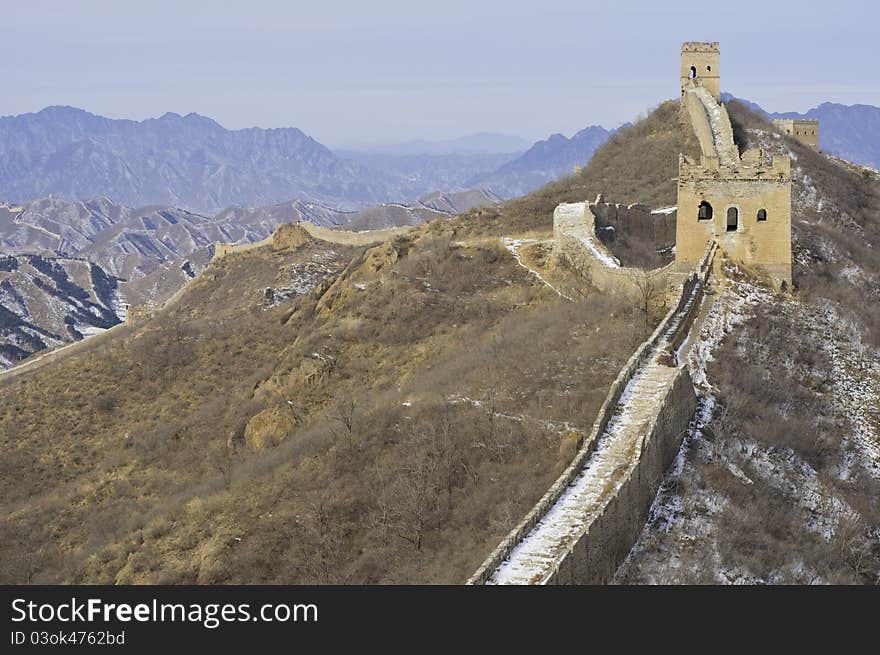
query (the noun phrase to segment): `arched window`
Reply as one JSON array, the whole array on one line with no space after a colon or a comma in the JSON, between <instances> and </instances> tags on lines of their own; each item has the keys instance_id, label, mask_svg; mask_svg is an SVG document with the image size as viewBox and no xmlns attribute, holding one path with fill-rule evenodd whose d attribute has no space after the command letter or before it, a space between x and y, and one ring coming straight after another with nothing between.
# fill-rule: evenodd
<instances>
[{"instance_id":1,"label":"arched window","mask_svg":"<svg viewBox=\"0 0 880 655\"><path fill-rule=\"evenodd\" d=\"M691 66L690 69L690 78L694 80L697 76L697 70L695 66Z\"/></svg>"},{"instance_id":2,"label":"arched window","mask_svg":"<svg viewBox=\"0 0 880 655\"><path fill-rule=\"evenodd\" d=\"M713 210L711 204L705 201L701 201L698 207L698 220L711 220L713 216Z\"/></svg>"},{"instance_id":3,"label":"arched window","mask_svg":"<svg viewBox=\"0 0 880 655\"><path fill-rule=\"evenodd\" d=\"M732 232L737 231L738 225L738 209L735 207L731 207L727 209L726 222L726 232Z\"/></svg>"},{"instance_id":4,"label":"arched window","mask_svg":"<svg viewBox=\"0 0 880 655\"><path fill-rule=\"evenodd\" d=\"M707 71L711 71L711 66L709 65L707 65Z\"/></svg>"},{"instance_id":5,"label":"arched window","mask_svg":"<svg viewBox=\"0 0 880 655\"><path fill-rule=\"evenodd\" d=\"M767 213L766 209L763 209L763 208L758 210L757 215L757 221L761 222L767 220Z\"/></svg>"}]
</instances>

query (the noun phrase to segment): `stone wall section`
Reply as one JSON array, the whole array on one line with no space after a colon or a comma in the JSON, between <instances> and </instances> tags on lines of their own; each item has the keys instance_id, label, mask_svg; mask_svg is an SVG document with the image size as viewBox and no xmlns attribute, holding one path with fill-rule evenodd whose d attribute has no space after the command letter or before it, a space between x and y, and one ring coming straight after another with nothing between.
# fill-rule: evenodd
<instances>
[{"instance_id":1,"label":"stone wall section","mask_svg":"<svg viewBox=\"0 0 880 655\"><path fill-rule=\"evenodd\" d=\"M556 258L566 263L590 281L596 288L605 293L621 293L635 297L640 294L639 286L647 275L659 289L666 289L678 286L697 263L683 265L673 262L663 267L649 271L637 268L623 267L596 235L597 212L602 218L602 222L616 221L618 225L628 224L629 229L642 230L646 235L649 231L666 246L668 242L667 230L669 218L661 214L651 214L647 208L637 205L624 206L605 203L600 195L594 203L569 203L558 206L554 213L554 249ZM660 232L664 236L658 237L656 222L661 224ZM677 217L670 222L677 223Z\"/></svg>"},{"instance_id":2,"label":"stone wall section","mask_svg":"<svg viewBox=\"0 0 880 655\"><path fill-rule=\"evenodd\" d=\"M272 235L260 241L240 244L234 244L218 242L214 242L214 253L212 261L233 254L245 252L268 246L275 248L282 248L291 245L291 233L296 230L306 233L309 237L331 243L353 246L366 246L378 244L412 230L413 226L407 226L377 230L355 231L350 231L319 226L307 221L280 225Z\"/></svg>"},{"instance_id":3,"label":"stone wall section","mask_svg":"<svg viewBox=\"0 0 880 655\"><path fill-rule=\"evenodd\" d=\"M678 449L685 430L696 408L696 397L687 367L676 362L675 378L663 397L656 399L657 411L645 430L641 447L617 493L607 503L601 514L567 550L566 554L556 563L547 581L552 584L600 584L608 581L631 548L643 526L648 511L664 474ZM652 334L629 359L611 386L590 433L578 443L578 450L572 462L527 515L502 541L467 582L474 585L485 584L510 555L516 546L525 539L559 500L587 464L613 416L620 411L621 396L638 371L662 351L668 351L685 339L693 324L710 274L716 249L713 245L707 252L698 270L684 282L678 303L670 310Z\"/></svg>"},{"instance_id":4,"label":"stone wall section","mask_svg":"<svg viewBox=\"0 0 880 655\"><path fill-rule=\"evenodd\" d=\"M679 165L676 235L676 261L685 266L700 260L709 242L716 241L728 257L752 269L754 273L770 279L777 288L788 288L792 282L791 247L791 165L788 157L769 158L759 149L748 150L740 156L726 108L718 99L718 94L705 86L705 82L698 79L682 79L682 111L700 141L702 154L699 162L681 155ZM717 44L685 43L682 49L682 71L695 54L717 53ZM808 127L798 128L791 121L780 128L806 132Z\"/></svg>"}]
</instances>

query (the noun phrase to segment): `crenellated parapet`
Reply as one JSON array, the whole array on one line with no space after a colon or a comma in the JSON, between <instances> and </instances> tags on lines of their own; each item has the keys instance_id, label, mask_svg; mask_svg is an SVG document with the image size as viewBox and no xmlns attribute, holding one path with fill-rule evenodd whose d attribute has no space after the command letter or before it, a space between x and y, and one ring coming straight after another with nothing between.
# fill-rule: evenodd
<instances>
[{"instance_id":1,"label":"crenellated parapet","mask_svg":"<svg viewBox=\"0 0 880 655\"><path fill-rule=\"evenodd\" d=\"M720 100L720 74L719 67L720 51L718 42L686 42L682 44L681 55L680 79L682 96L684 96L686 89L698 86L705 88L716 100Z\"/></svg>"}]
</instances>

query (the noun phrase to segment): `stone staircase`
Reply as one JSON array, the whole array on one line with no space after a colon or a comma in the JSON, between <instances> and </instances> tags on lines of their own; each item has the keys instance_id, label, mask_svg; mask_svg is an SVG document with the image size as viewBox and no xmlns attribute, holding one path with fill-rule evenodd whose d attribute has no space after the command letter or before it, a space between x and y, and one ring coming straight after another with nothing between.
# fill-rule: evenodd
<instances>
[{"instance_id":1,"label":"stone staircase","mask_svg":"<svg viewBox=\"0 0 880 655\"><path fill-rule=\"evenodd\" d=\"M691 118L698 137L707 132L700 123L705 122L708 127L708 132L711 136L711 149L721 165L730 168L735 168L740 162L739 150L734 141L732 127L725 107L717 101L707 89L697 84L693 84L687 89L688 101L692 98L696 99L702 109L702 117L698 112L690 111ZM706 152L708 146L701 137L704 154L711 154Z\"/></svg>"},{"instance_id":2,"label":"stone staircase","mask_svg":"<svg viewBox=\"0 0 880 655\"><path fill-rule=\"evenodd\" d=\"M611 387L589 436L580 445L574 460L556 482L470 578L467 584L600 584L609 581L638 536L663 475L672 460L696 407L696 396L688 368L682 363L706 290L718 247L713 241L699 267L683 285L678 304L672 308L648 340L633 354Z\"/></svg>"},{"instance_id":3,"label":"stone staircase","mask_svg":"<svg viewBox=\"0 0 880 655\"><path fill-rule=\"evenodd\" d=\"M592 456L581 473L533 531L512 551L509 557L488 580L486 584L542 584L548 581L557 563L578 538L600 515L617 492L625 476L640 453L642 442L650 422L656 416L660 400L665 397L677 374L677 369L658 363L656 350L652 356L639 370L626 387L605 432L597 443Z\"/></svg>"}]
</instances>

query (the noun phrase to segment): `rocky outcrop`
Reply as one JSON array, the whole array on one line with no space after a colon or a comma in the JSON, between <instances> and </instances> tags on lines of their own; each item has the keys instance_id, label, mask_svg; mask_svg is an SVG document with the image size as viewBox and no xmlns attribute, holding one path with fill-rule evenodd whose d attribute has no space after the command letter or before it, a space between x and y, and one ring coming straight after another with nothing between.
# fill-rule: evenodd
<instances>
[{"instance_id":1,"label":"rocky outcrop","mask_svg":"<svg viewBox=\"0 0 880 655\"><path fill-rule=\"evenodd\" d=\"M296 420L291 410L280 405L275 405L260 412L251 418L246 427L244 437L246 446L253 451L259 451L276 446L295 430Z\"/></svg>"},{"instance_id":2,"label":"rocky outcrop","mask_svg":"<svg viewBox=\"0 0 880 655\"><path fill-rule=\"evenodd\" d=\"M314 241L313 237L304 228L301 223L290 224L282 225L277 228L271 239L271 245L273 250L280 250L299 247L303 246Z\"/></svg>"}]
</instances>

